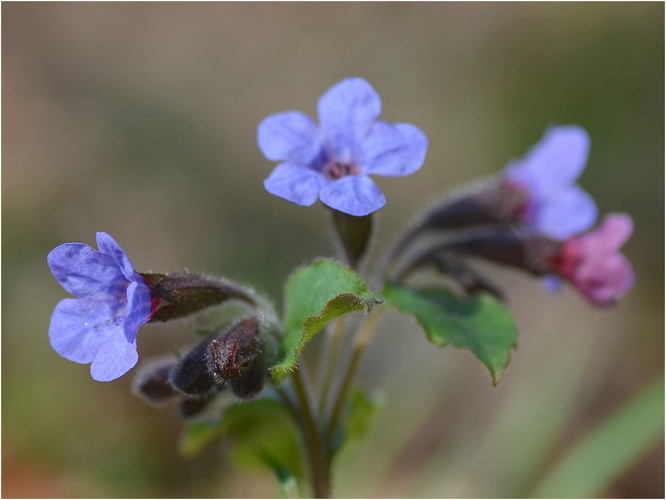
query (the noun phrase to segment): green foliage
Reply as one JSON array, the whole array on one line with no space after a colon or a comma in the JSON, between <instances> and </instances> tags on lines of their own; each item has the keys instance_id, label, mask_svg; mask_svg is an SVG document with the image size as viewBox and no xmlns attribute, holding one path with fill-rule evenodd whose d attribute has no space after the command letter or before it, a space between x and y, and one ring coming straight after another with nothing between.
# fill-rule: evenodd
<instances>
[{"instance_id":1,"label":"green foliage","mask_svg":"<svg viewBox=\"0 0 666 500\"><path fill-rule=\"evenodd\" d=\"M282 342L283 349L286 354L282 362L272 367L272 375L278 382L295 367L300 353L306 343L330 321L344 314L362 309L368 312L378 303L382 301L380 297L369 291L361 278L354 272L342 265L330 260L322 259L315 262L294 272L287 282L285 293L285 336Z\"/></svg>"},{"instance_id":2,"label":"green foliage","mask_svg":"<svg viewBox=\"0 0 666 500\"><path fill-rule=\"evenodd\" d=\"M366 434L373 423L378 411L382 404L381 398L376 395L363 390L357 387L352 392L349 399L349 403L343 424L343 433L341 441L341 445L346 449L352 446L357 442Z\"/></svg>"},{"instance_id":3,"label":"green foliage","mask_svg":"<svg viewBox=\"0 0 666 500\"><path fill-rule=\"evenodd\" d=\"M489 370L494 384L498 384L510 361L510 351L517 346L518 331L511 313L496 299L488 294L480 294L470 298L459 298L446 289L426 289L420 290L392 283L386 283L383 292L387 305L396 306L402 313L412 313L425 331L428 338L432 343L440 347L450 344L456 347L470 350Z\"/></svg>"},{"instance_id":4,"label":"green foliage","mask_svg":"<svg viewBox=\"0 0 666 500\"><path fill-rule=\"evenodd\" d=\"M224 438L228 438L233 460L240 465L249 466L267 466L275 472L286 496L297 490L297 478L303 471L298 440L291 415L285 405L277 400L266 397L237 403L229 407L219 418L208 420L197 420L189 423L181 436L180 445L181 453L187 457L195 456L207 446Z\"/></svg>"}]
</instances>

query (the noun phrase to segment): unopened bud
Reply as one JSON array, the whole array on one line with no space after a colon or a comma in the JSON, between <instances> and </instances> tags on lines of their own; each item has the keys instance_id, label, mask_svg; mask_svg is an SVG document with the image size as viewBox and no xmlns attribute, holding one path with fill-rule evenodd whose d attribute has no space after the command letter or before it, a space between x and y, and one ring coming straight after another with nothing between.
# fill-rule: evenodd
<instances>
[{"instance_id":1,"label":"unopened bud","mask_svg":"<svg viewBox=\"0 0 666 500\"><path fill-rule=\"evenodd\" d=\"M199 396L186 396L181 402L178 407L178 413L180 417L187 419L198 415L207 408L209 404L217 395L217 391L210 391L209 393Z\"/></svg>"},{"instance_id":2,"label":"unopened bud","mask_svg":"<svg viewBox=\"0 0 666 500\"><path fill-rule=\"evenodd\" d=\"M173 399L178 393L174 388L169 381L171 372L175 369L178 364L178 360L173 356L166 356L168 357L158 358L141 369L135 377L132 389L135 394L152 404L161 405Z\"/></svg>"},{"instance_id":3,"label":"unopened bud","mask_svg":"<svg viewBox=\"0 0 666 500\"><path fill-rule=\"evenodd\" d=\"M440 242L436 242L409 260L398 275L398 282L417 269L430 263L437 264L450 253L463 257L479 257L497 263L518 268L538 276L543 276L553 272L550 260L560 249L561 243L542 236L536 235L528 231L522 231L510 228L492 227L482 227L459 232L455 237L444 239Z\"/></svg>"},{"instance_id":4,"label":"unopened bud","mask_svg":"<svg viewBox=\"0 0 666 500\"><path fill-rule=\"evenodd\" d=\"M210 370L223 380L229 380L235 378L241 371L245 370L250 363L261 351L259 339L259 322L257 318L248 318L237 323L224 332L215 336L211 343L210 349L209 366Z\"/></svg>"},{"instance_id":5,"label":"unopened bud","mask_svg":"<svg viewBox=\"0 0 666 500\"><path fill-rule=\"evenodd\" d=\"M262 341L260 337L260 324L258 318L253 317L241 320L223 331L208 337L192 350L171 373L170 382L177 390L189 395L203 395L220 389L229 381L235 395L240 398L251 397L261 390L266 373Z\"/></svg>"},{"instance_id":6,"label":"unopened bud","mask_svg":"<svg viewBox=\"0 0 666 500\"><path fill-rule=\"evenodd\" d=\"M447 197L424 211L420 217L406 229L395 244L390 254L389 267L396 263L408 249L425 234L435 231L455 231L478 227L502 227L507 228L516 222L518 214L523 210L526 203L528 194L520 188L509 184L498 178L483 180L472 185Z\"/></svg>"},{"instance_id":7,"label":"unopened bud","mask_svg":"<svg viewBox=\"0 0 666 500\"><path fill-rule=\"evenodd\" d=\"M159 274L141 274L151 285L153 293L163 301L152 315L151 321L168 321L195 313L212 306L217 306L233 298L256 306L256 301L246 290L225 280L210 278L194 274L184 273L178 273L169 275Z\"/></svg>"},{"instance_id":8,"label":"unopened bud","mask_svg":"<svg viewBox=\"0 0 666 500\"><path fill-rule=\"evenodd\" d=\"M267 372L264 360L262 356L258 356L230 382L234 395L240 399L248 399L256 395L262 390L264 381L267 375Z\"/></svg>"},{"instance_id":9,"label":"unopened bud","mask_svg":"<svg viewBox=\"0 0 666 500\"><path fill-rule=\"evenodd\" d=\"M204 394L211 390L216 383L214 375L209 371L208 362L210 345L214 341L214 337L208 337L191 351L184 358L171 373L170 382L177 390L190 395L199 395Z\"/></svg>"}]
</instances>

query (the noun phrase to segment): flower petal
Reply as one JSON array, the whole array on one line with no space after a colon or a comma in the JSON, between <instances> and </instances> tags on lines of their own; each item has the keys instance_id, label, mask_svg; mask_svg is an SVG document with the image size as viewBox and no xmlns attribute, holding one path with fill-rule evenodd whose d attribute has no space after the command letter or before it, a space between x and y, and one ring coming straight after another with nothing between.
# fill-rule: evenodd
<instances>
[{"instance_id":1,"label":"flower petal","mask_svg":"<svg viewBox=\"0 0 666 500\"><path fill-rule=\"evenodd\" d=\"M127 302L126 315L124 325L125 335L129 342L133 342L136 338L137 332L140 326L146 323L150 320L152 311L152 300L154 296L152 290L146 283L143 277L135 272L135 280L128 286L127 293Z\"/></svg>"},{"instance_id":2,"label":"flower petal","mask_svg":"<svg viewBox=\"0 0 666 500\"><path fill-rule=\"evenodd\" d=\"M403 176L413 173L421 167L424 161L428 143L426 135L418 128L410 124L390 124L379 120L372 127L369 133L362 143L362 150L361 171L365 174L375 174L387 176Z\"/></svg>"},{"instance_id":3,"label":"flower petal","mask_svg":"<svg viewBox=\"0 0 666 500\"><path fill-rule=\"evenodd\" d=\"M275 168L267 179L264 180L264 187L270 193L302 206L308 206L313 204L318 199L321 187L327 182L325 177L321 173L303 166L291 163L282 163Z\"/></svg>"},{"instance_id":4,"label":"flower petal","mask_svg":"<svg viewBox=\"0 0 666 500\"><path fill-rule=\"evenodd\" d=\"M382 192L370 178L364 175L350 175L334 181L330 181L321 189L320 198L323 203L339 211L355 216L363 216L373 212L384 206L386 200Z\"/></svg>"},{"instance_id":5,"label":"flower petal","mask_svg":"<svg viewBox=\"0 0 666 500\"><path fill-rule=\"evenodd\" d=\"M126 342L123 326L124 305L121 301L116 302L69 298L61 301L56 307L52 315L49 330L49 336L51 344L55 351L66 359L79 363L88 363L92 361L103 346L114 339L119 338Z\"/></svg>"},{"instance_id":6,"label":"flower petal","mask_svg":"<svg viewBox=\"0 0 666 500\"><path fill-rule=\"evenodd\" d=\"M589 154L590 142L587 132L581 127L573 125L571 126L556 126L548 128L539 142L528 151L522 159L511 163L507 168L507 174L509 178L526 186L534 197L545 197L553 193L564 189L573 184L583 171Z\"/></svg>"},{"instance_id":7,"label":"flower petal","mask_svg":"<svg viewBox=\"0 0 666 500\"><path fill-rule=\"evenodd\" d=\"M331 87L320 99L318 103L318 115L326 146L337 162L347 164L355 163L360 152L360 144L381 112L381 101L379 96L368 82L360 78L348 78Z\"/></svg>"},{"instance_id":8,"label":"flower petal","mask_svg":"<svg viewBox=\"0 0 666 500\"><path fill-rule=\"evenodd\" d=\"M616 299L623 295L633 286L635 279L633 268L624 254L617 253L606 257L587 260L578 268L574 276L574 284L588 298L598 305L612 305Z\"/></svg>"},{"instance_id":9,"label":"flower petal","mask_svg":"<svg viewBox=\"0 0 666 500\"><path fill-rule=\"evenodd\" d=\"M566 190L551 198L544 200L538 200L533 212L533 219L530 224L541 234L562 242L570 237L581 233L591 228L597 218L597 210L596 205L592 197L578 186L574 185Z\"/></svg>"},{"instance_id":10,"label":"flower petal","mask_svg":"<svg viewBox=\"0 0 666 500\"><path fill-rule=\"evenodd\" d=\"M257 138L259 147L266 158L275 161L286 161L316 168L322 162L323 148L318 128L312 119L303 113L296 111L290 111L269 116L259 124Z\"/></svg>"},{"instance_id":11,"label":"flower petal","mask_svg":"<svg viewBox=\"0 0 666 500\"><path fill-rule=\"evenodd\" d=\"M48 254L47 260L53 274L63 287L70 293L78 297L85 297L101 300L124 295L124 290L127 283L125 277L114 260L93 249L88 245L80 243L67 243L57 247Z\"/></svg>"},{"instance_id":12,"label":"flower petal","mask_svg":"<svg viewBox=\"0 0 666 500\"><path fill-rule=\"evenodd\" d=\"M138 360L138 355L136 347L136 343L129 343L124 339L114 337L104 344L95 357L91 365L91 375L94 380L105 382L118 378L135 366Z\"/></svg>"},{"instance_id":13,"label":"flower petal","mask_svg":"<svg viewBox=\"0 0 666 500\"><path fill-rule=\"evenodd\" d=\"M596 230L589 233L578 238L578 244L582 246L585 253L598 253L611 254L616 252L627 240L630 236L633 230L633 220L628 214L612 213L605 216L601 224Z\"/></svg>"},{"instance_id":14,"label":"flower petal","mask_svg":"<svg viewBox=\"0 0 666 500\"><path fill-rule=\"evenodd\" d=\"M107 256L113 260L128 281L132 281L134 274L134 270L128 257L121 247L116 242L111 236L104 232L97 232L96 237L97 243L100 253Z\"/></svg>"}]
</instances>

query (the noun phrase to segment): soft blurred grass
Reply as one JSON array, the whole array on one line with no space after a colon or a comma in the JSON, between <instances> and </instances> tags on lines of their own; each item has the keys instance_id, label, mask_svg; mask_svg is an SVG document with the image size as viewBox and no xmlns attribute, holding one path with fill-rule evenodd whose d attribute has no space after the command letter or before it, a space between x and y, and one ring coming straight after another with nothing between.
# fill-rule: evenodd
<instances>
[{"instance_id":1,"label":"soft blurred grass","mask_svg":"<svg viewBox=\"0 0 666 500\"><path fill-rule=\"evenodd\" d=\"M292 108L315 114L317 97L338 80L355 75L368 79L382 96L385 120L412 122L428 133L430 145L425 167L407 179L378 179L390 202L381 212L379 246L420 206L462 182L493 173L537 141L548 123L579 123L591 133L593 150L581 183L596 199L601 211L627 211L635 218L636 230L625 250L637 269L638 284L614 312L594 311L570 290L557 297L546 296L536 282L510 272L493 271L506 286L522 330L519 348L501 385L494 389L469 353L430 346L412 322L400 316L386 322L363 366L365 385L386 387L386 407L370 437L340 462L337 492L343 496L520 496L529 494L542 476L583 435L663 369L664 239L664 6L655 3L298 3L3 3L2 8L3 121L2 310L3 496L49 497L267 496L278 491L270 475L233 468L223 449L210 451L199 460L185 461L174 454L179 424L170 411L147 407L129 393L130 379L102 385L89 379L88 368L62 360L50 348L46 334L51 310L65 294L50 274L44 258L50 249L68 240L93 243L95 231L106 230L120 242L139 271L191 270L217 273L249 283L278 300L282 282L294 266L332 252L322 207L300 208L265 193L261 182L272 168L255 147L256 125L268 114ZM663 447L656 446L650 455L603 492L610 496L663 496ZM189 342L183 328L147 328L141 334L140 351L143 358Z\"/></svg>"}]
</instances>

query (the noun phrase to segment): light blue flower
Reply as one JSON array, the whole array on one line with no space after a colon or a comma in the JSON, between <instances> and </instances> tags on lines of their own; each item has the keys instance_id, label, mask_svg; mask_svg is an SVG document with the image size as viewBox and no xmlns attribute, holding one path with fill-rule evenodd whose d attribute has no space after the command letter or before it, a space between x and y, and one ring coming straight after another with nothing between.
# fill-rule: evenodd
<instances>
[{"instance_id":1,"label":"light blue flower","mask_svg":"<svg viewBox=\"0 0 666 500\"><path fill-rule=\"evenodd\" d=\"M349 78L340 82L327 91L318 102L319 127L306 115L298 111L289 111L269 116L258 126L258 146L269 160L281 162L263 183L267 191L302 206L310 206L319 199L325 204L337 210L356 216L364 216L377 210L385 204L385 197L369 175L400 176L411 174L420 168L425 158L428 140L421 130L410 124L392 124L377 120L381 112L381 100L369 83L360 78Z\"/></svg>"},{"instance_id":2,"label":"light blue flower","mask_svg":"<svg viewBox=\"0 0 666 500\"><path fill-rule=\"evenodd\" d=\"M53 274L63 287L78 298L65 298L57 305L52 316L49 331L50 344L61 356L78 363L91 363L91 378L100 381L110 381L123 375L137 363L136 335L140 326L149 321L159 301L144 278L134 270L127 256L120 246L105 232L97 232L98 251L88 245L80 243L69 243L58 246L49 253L47 260Z\"/></svg>"},{"instance_id":3,"label":"light blue flower","mask_svg":"<svg viewBox=\"0 0 666 500\"><path fill-rule=\"evenodd\" d=\"M581 233L591 228L597 218L597 209L593 198L575 183L585 167L589 152L590 142L587 132L581 126L570 126L554 126L547 129L539 143L532 147L522 159L510 163L505 170L506 178L509 185L525 190L528 194L527 202L518 215L528 225L538 233L560 241Z\"/></svg>"}]
</instances>

